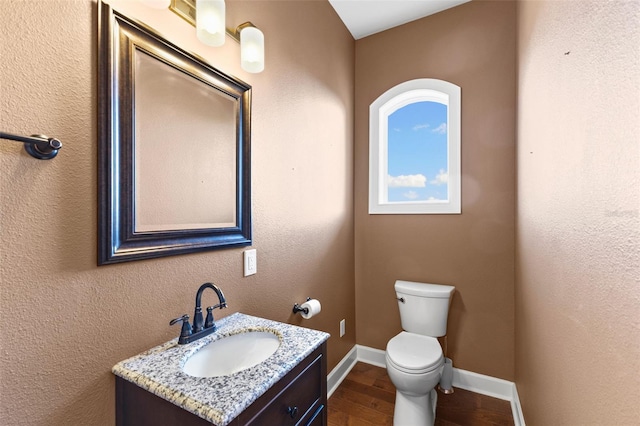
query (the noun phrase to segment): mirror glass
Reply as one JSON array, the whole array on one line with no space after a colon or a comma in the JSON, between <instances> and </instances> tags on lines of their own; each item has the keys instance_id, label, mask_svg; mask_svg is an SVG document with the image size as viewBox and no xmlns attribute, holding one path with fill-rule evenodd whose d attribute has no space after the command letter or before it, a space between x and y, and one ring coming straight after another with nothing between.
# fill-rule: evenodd
<instances>
[{"instance_id":1,"label":"mirror glass","mask_svg":"<svg viewBox=\"0 0 640 426\"><path fill-rule=\"evenodd\" d=\"M156 59L142 51L135 50L135 102L143 107L135 109L136 132L135 137L135 232L145 231L231 227L236 225L235 210L236 183L235 150L236 133L235 118L235 99L228 95ZM174 149L159 144L175 142Z\"/></svg>"},{"instance_id":2,"label":"mirror glass","mask_svg":"<svg viewBox=\"0 0 640 426\"><path fill-rule=\"evenodd\" d=\"M250 178L250 114L251 88L246 83L220 72L202 59L175 46L145 26L115 12L108 5L100 4L99 57L99 237L98 264L104 264L230 247L251 245Z\"/></svg>"}]
</instances>

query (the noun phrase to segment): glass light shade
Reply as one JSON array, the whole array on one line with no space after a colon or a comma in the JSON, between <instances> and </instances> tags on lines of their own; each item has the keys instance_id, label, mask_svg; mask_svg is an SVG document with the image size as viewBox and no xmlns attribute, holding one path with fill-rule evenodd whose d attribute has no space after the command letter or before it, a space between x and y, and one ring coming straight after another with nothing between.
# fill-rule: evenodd
<instances>
[{"instance_id":1,"label":"glass light shade","mask_svg":"<svg viewBox=\"0 0 640 426\"><path fill-rule=\"evenodd\" d=\"M141 0L142 3L149 7L159 9L164 9L168 8L170 4L170 0Z\"/></svg>"},{"instance_id":2,"label":"glass light shade","mask_svg":"<svg viewBox=\"0 0 640 426\"><path fill-rule=\"evenodd\" d=\"M244 70L251 73L258 73L263 71L265 66L264 49L264 36L261 30L254 27L247 27L242 29L240 34L241 56L241 65Z\"/></svg>"},{"instance_id":3,"label":"glass light shade","mask_svg":"<svg viewBox=\"0 0 640 426\"><path fill-rule=\"evenodd\" d=\"M203 43L210 46L220 46L224 44L225 40L225 4L224 0L196 0L196 27L198 39Z\"/></svg>"}]
</instances>

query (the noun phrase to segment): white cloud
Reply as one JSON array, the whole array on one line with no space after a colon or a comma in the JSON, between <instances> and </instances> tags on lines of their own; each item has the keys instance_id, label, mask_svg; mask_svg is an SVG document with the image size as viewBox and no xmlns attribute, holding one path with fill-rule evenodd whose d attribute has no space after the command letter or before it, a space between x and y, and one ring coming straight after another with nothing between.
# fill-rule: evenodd
<instances>
[{"instance_id":1,"label":"white cloud","mask_svg":"<svg viewBox=\"0 0 640 426\"><path fill-rule=\"evenodd\" d=\"M447 184L448 182L448 172L440 168L440 172L436 175L435 179L428 182L434 185L440 185Z\"/></svg>"},{"instance_id":2,"label":"white cloud","mask_svg":"<svg viewBox=\"0 0 640 426\"><path fill-rule=\"evenodd\" d=\"M431 130L432 133L442 134L446 134L447 130L447 124L443 122L437 127Z\"/></svg>"},{"instance_id":3,"label":"white cloud","mask_svg":"<svg viewBox=\"0 0 640 426\"><path fill-rule=\"evenodd\" d=\"M421 174L416 174L414 175L406 175L394 176L388 175L388 187L426 187L427 178Z\"/></svg>"},{"instance_id":4,"label":"white cloud","mask_svg":"<svg viewBox=\"0 0 640 426\"><path fill-rule=\"evenodd\" d=\"M422 130L420 129L425 129L430 127L429 124L424 123L426 124L421 124L415 125L412 129L415 131Z\"/></svg>"},{"instance_id":5,"label":"white cloud","mask_svg":"<svg viewBox=\"0 0 640 426\"><path fill-rule=\"evenodd\" d=\"M415 191L411 191L411 190L409 191L403 194L403 195L405 198L413 200L419 197L419 194Z\"/></svg>"}]
</instances>

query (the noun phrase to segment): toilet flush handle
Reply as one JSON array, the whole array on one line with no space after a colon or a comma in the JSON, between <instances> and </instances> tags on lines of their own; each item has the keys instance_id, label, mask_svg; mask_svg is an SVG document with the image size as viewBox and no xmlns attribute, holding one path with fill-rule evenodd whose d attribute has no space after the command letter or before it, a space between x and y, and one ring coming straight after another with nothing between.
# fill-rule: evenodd
<instances>
[{"instance_id":1,"label":"toilet flush handle","mask_svg":"<svg viewBox=\"0 0 640 426\"><path fill-rule=\"evenodd\" d=\"M402 303L405 303L405 299L402 297L396 299L398 300L398 301Z\"/></svg>"}]
</instances>

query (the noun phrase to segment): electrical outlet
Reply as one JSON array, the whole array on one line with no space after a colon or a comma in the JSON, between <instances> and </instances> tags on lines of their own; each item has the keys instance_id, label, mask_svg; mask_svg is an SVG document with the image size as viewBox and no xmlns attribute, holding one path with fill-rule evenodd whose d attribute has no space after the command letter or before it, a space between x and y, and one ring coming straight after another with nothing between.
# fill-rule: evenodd
<instances>
[{"instance_id":1,"label":"electrical outlet","mask_svg":"<svg viewBox=\"0 0 640 426\"><path fill-rule=\"evenodd\" d=\"M258 273L257 272L257 258L256 249L244 250L244 277Z\"/></svg>"},{"instance_id":2,"label":"electrical outlet","mask_svg":"<svg viewBox=\"0 0 640 426\"><path fill-rule=\"evenodd\" d=\"M344 319L340 321L340 337L343 337L345 333L346 325L346 320Z\"/></svg>"}]
</instances>

